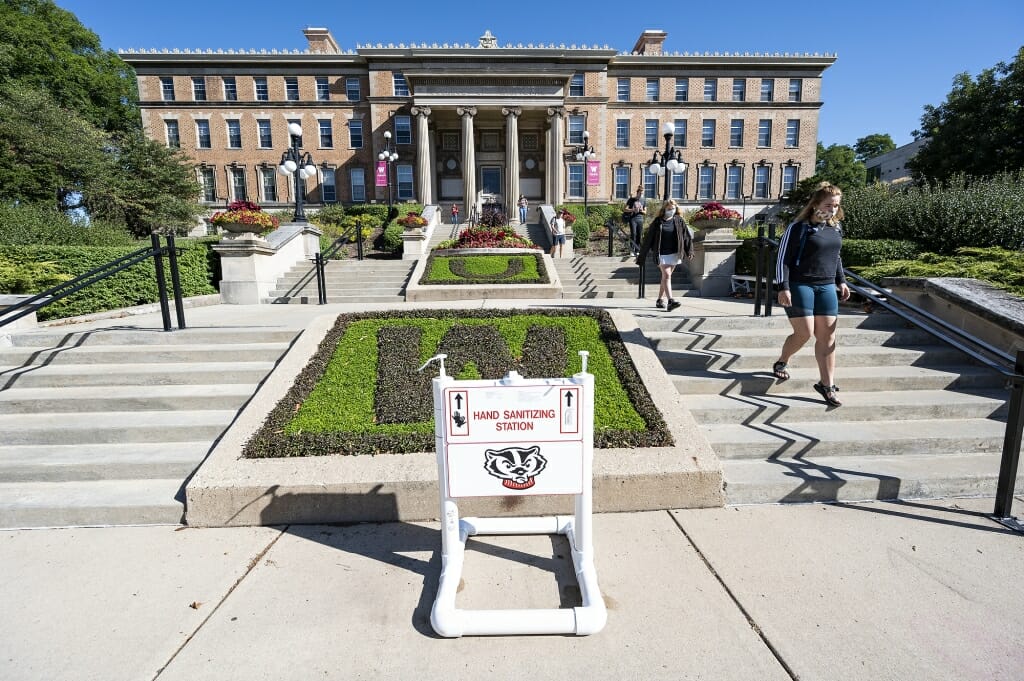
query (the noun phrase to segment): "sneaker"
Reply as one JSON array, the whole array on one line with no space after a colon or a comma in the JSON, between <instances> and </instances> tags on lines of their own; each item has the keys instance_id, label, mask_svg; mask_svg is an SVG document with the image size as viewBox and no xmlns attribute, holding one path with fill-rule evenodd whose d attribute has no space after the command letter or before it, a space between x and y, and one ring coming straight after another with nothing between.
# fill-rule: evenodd
<instances>
[{"instance_id":1,"label":"sneaker","mask_svg":"<svg viewBox=\"0 0 1024 681\"><path fill-rule=\"evenodd\" d=\"M655 307L661 309L665 309L665 305L664 300L660 298L656 300Z\"/></svg>"},{"instance_id":2,"label":"sneaker","mask_svg":"<svg viewBox=\"0 0 1024 681\"><path fill-rule=\"evenodd\" d=\"M667 307L667 311L672 311L680 307L682 304L674 299L669 299Z\"/></svg>"}]
</instances>

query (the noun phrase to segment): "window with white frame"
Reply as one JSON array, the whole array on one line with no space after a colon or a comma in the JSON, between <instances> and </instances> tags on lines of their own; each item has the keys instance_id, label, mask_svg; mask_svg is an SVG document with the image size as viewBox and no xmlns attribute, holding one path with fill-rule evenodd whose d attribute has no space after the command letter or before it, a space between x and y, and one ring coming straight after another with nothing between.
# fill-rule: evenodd
<instances>
[{"instance_id":1,"label":"window with white frame","mask_svg":"<svg viewBox=\"0 0 1024 681\"><path fill-rule=\"evenodd\" d=\"M768 78L762 78L761 83L760 101L767 102L773 101L774 97L774 79Z\"/></svg>"},{"instance_id":2,"label":"window with white frame","mask_svg":"<svg viewBox=\"0 0 1024 681\"><path fill-rule=\"evenodd\" d=\"M698 200L714 199L715 168L711 166L700 166L698 174Z\"/></svg>"},{"instance_id":3,"label":"window with white frame","mask_svg":"<svg viewBox=\"0 0 1024 681\"><path fill-rule=\"evenodd\" d=\"M223 95L225 101L237 101L238 97L236 79L232 76L224 76L222 79Z\"/></svg>"},{"instance_id":4,"label":"window with white frame","mask_svg":"<svg viewBox=\"0 0 1024 681\"><path fill-rule=\"evenodd\" d=\"M320 168L321 178L321 198L324 203L337 203L336 177L336 171L332 168Z\"/></svg>"},{"instance_id":5,"label":"window with white frame","mask_svg":"<svg viewBox=\"0 0 1024 681\"><path fill-rule=\"evenodd\" d=\"M799 119L788 119L786 127L786 147L791 148L799 147L799 141L800 123Z\"/></svg>"},{"instance_id":6,"label":"window with white frame","mask_svg":"<svg viewBox=\"0 0 1024 681\"><path fill-rule=\"evenodd\" d=\"M648 147L655 147L659 146L658 134L659 130L659 121L656 119L645 119L645 140L644 145Z\"/></svg>"},{"instance_id":7,"label":"window with white frame","mask_svg":"<svg viewBox=\"0 0 1024 681\"><path fill-rule=\"evenodd\" d=\"M228 119L225 121L226 125L228 142L228 147L234 149L238 149L242 147L242 140L240 122L238 119Z\"/></svg>"},{"instance_id":8,"label":"window with white frame","mask_svg":"<svg viewBox=\"0 0 1024 681\"><path fill-rule=\"evenodd\" d=\"M730 199L740 199L742 188L742 166L731 165L726 167L726 179L725 198Z\"/></svg>"},{"instance_id":9,"label":"window with white frame","mask_svg":"<svg viewBox=\"0 0 1024 681\"><path fill-rule=\"evenodd\" d=\"M285 84L286 100L291 101L299 101L299 92L298 77L284 77Z\"/></svg>"},{"instance_id":10,"label":"window with white frame","mask_svg":"<svg viewBox=\"0 0 1024 681\"><path fill-rule=\"evenodd\" d=\"M746 78L733 78L733 93L732 95L733 101L742 102L746 100Z\"/></svg>"},{"instance_id":11,"label":"window with white frame","mask_svg":"<svg viewBox=\"0 0 1024 681\"><path fill-rule=\"evenodd\" d=\"M569 86L569 96L576 97L583 97L585 92L584 83L584 74L579 72L572 74Z\"/></svg>"},{"instance_id":12,"label":"window with white frame","mask_svg":"<svg viewBox=\"0 0 1024 681\"><path fill-rule=\"evenodd\" d=\"M702 128L701 147L715 147L715 135L716 119L706 119L702 121Z\"/></svg>"},{"instance_id":13,"label":"window with white frame","mask_svg":"<svg viewBox=\"0 0 1024 681\"><path fill-rule=\"evenodd\" d=\"M791 78L789 81L789 91L788 93L790 102L798 102L802 101L802 78Z\"/></svg>"},{"instance_id":14,"label":"window with white frame","mask_svg":"<svg viewBox=\"0 0 1024 681\"><path fill-rule=\"evenodd\" d=\"M350 148L358 149L363 147L363 125L361 120L351 120L349 123Z\"/></svg>"},{"instance_id":15,"label":"window with white frame","mask_svg":"<svg viewBox=\"0 0 1024 681\"><path fill-rule=\"evenodd\" d=\"M733 119L730 123L730 147L742 147L743 145L744 121L741 119Z\"/></svg>"},{"instance_id":16,"label":"window with white frame","mask_svg":"<svg viewBox=\"0 0 1024 681\"><path fill-rule=\"evenodd\" d=\"M254 77L254 85L255 99L258 101L269 101L269 91L266 77Z\"/></svg>"},{"instance_id":17,"label":"window with white frame","mask_svg":"<svg viewBox=\"0 0 1024 681\"><path fill-rule=\"evenodd\" d=\"M170 148L180 148L180 140L179 125L177 120L165 120L165 126L167 145Z\"/></svg>"},{"instance_id":18,"label":"window with white frame","mask_svg":"<svg viewBox=\"0 0 1024 681\"><path fill-rule=\"evenodd\" d=\"M361 168L351 168L349 172L351 199L354 202L361 203L366 201L365 169Z\"/></svg>"},{"instance_id":19,"label":"window with white frame","mask_svg":"<svg viewBox=\"0 0 1024 681\"><path fill-rule=\"evenodd\" d=\"M629 148L629 120L619 119L616 122L616 148Z\"/></svg>"},{"instance_id":20,"label":"window with white frame","mask_svg":"<svg viewBox=\"0 0 1024 681\"><path fill-rule=\"evenodd\" d=\"M758 147L771 147L771 135L772 121L769 119L760 119L758 125L758 141L757 143Z\"/></svg>"},{"instance_id":21,"label":"window with white frame","mask_svg":"<svg viewBox=\"0 0 1024 681\"><path fill-rule=\"evenodd\" d=\"M329 119L318 119L319 137L319 144L320 148L333 148L333 136L332 121Z\"/></svg>"},{"instance_id":22,"label":"window with white frame","mask_svg":"<svg viewBox=\"0 0 1024 681\"><path fill-rule=\"evenodd\" d=\"M568 132L568 144L584 144L583 132L585 129L585 116L581 115L569 115L567 118Z\"/></svg>"},{"instance_id":23,"label":"window with white frame","mask_svg":"<svg viewBox=\"0 0 1024 681\"><path fill-rule=\"evenodd\" d=\"M704 101L709 102L717 101L718 78L705 78L704 83Z\"/></svg>"},{"instance_id":24,"label":"window with white frame","mask_svg":"<svg viewBox=\"0 0 1024 681\"><path fill-rule=\"evenodd\" d=\"M207 202L214 202L217 200L216 191L216 176L214 168L204 166L199 168L199 179L201 190L202 201Z\"/></svg>"},{"instance_id":25,"label":"window with white frame","mask_svg":"<svg viewBox=\"0 0 1024 681\"><path fill-rule=\"evenodd\" d=\"M395 137L395 143L406 145L412 144L411 121L411 117L406 115L397 115L394 117Z\"/></svg>"},{"instance_id":26,"label":"window with white frame","mask_svg":"<svg viewBox=\"0 0 1024 681\"><path fill-rule=\"evenodd\" d=\"M163 101L175 101L175 94L173 77L160 77L161 91L161 96Z\"/></svg>"},{"instance_id":27,"label":"window with white frame","mask_svg":"<svg viewBox=\"0 0 1024 681\"><path fill-rule=\"evenodd\" d=\"M581 163L572 163L568 165L568 196L571 198L583 198L584 194L584 165Z\"/></svg>"},{"instance_id":28,"label":"window with white frame","mask_svg":"<svg viewBox=\"0 0 1024 681\"><path fill-rule=\"evenodd\" d=\"M646 78L646 100L654 102L659 101L660 97L660 79L656 78Z\"/></svg>"},{"instance_id":29,"label":"window with white frame","mask_svg":"<svg viewBox=\"0 0 1024 681\"><path fill-rule=\"evenodd\" d=\"M783 194L790 193L796 189L798 177L798 166L788 165L782 168L782 184L781 189Z\"/></svg>"},{"instance_id":30,"label":"window with white frame","mask_svg":"<svg viewBox=\"0 0 1024 681\"><path fill-rule=\"evenodd\" d=\"M624 102L630 101L630 78L617 78L617 101Z\"/></svg>"},{"instance_id":31,"label":"window with white frame","mask_svg":"<svg viewBox=\"0 0 1024 681\"><path fill-rule=\"evenodd\" d=\"M674 119L674 131L673 144L677 147L687 147L687 137L688 127L686 119Z\"/></svg>"},{"instance_id":32,"label":"window with white frame","mask_svg":"<svg viewBox=\"0 0 1024 681\"><path fill-rule=\"evenodd\" d=\"M675 85L675 101L680 102L688 101L689 82L688 78L676 78Z\"/></svg>"},{"instance_id":33,"label":"window with white frame","mask_svg":"<svg viewBox=\"0 0 1024 681\"><path fill-rule=\"evenodd\" d=\"M681 200L685 198L686 174L686 170L682 170L684 171L671 173L670 184L670 194L671 198Z\"/></svg>"},{"instance_id":34,"label":"window with white frame","mask_svg":"<svg viewBox=\"0 0 1024 681\"><path fill-rule=\"evenodd\" d=\"M206 84L205 77L199 76L201 77L192 77L193 95L193 101L206 101Z\"/></svg>"},{"instance_id":35,"label":"window with white frame","mask_svg":"<svg viewBox=\"0 0 1024 681\"><path fill-rule=\"evenodd\" d=\"M656 198L660 196L658 189L658 182L659 176L651 172L649 166L644 166L643 171L643 176L644 196L652 198Z\"/></svg>"},{"instance_id":36,"label":"window with white frame","mask_svg":"<svg viewBox=\"0 0 1024 681\"><path fill-rule=\"evenodd\" d=\"M207 149L212 148L210 132L209 120L205 119L197 119L196 122L197 147L203 149Z\"/></svg>"},{"instance_id":37,"label":"window with white frame","mask_svg":"<svg viewBox=\"0 0 1024 681\"><path fill-rule=\"evenodd\" d=\"M259 143L260 148L272 148L273 146L271 127L271 120L257 120Z\"/></svg>"},{"instance_id":38,"label":"window with white frame","mask_svg":"<svg viewBox=\"0 0 1024 681\"><path fill-rule=\"evenodd\" d=\"M238 167L231 167L230 171L232 182L232 200L248 200L246 178L244 168Z\"/></svg>"},{"instance_id":39,"label":"window with white frame","mask_svg":"<svg viewBox=\"0 0 1024 681\"><path fill-rule=\"evenodd\" d=\"M755 167L754 172L754 198L765 199L769 197L770 175L771 167L760 165Z\"/></svg>"},{"instance_id":40,"label":"window with white frame","mask_svg":"<svg viewBox=\"0 0 1024 681\"><path fill-rule=\"evenodd\" d=\"M630 168L622 166L616 166L613 171L614 185L614 199L625 200L629 198L629 180Z\"/></svg>"},{"instance_id":41,"label":"window with white frame","mask_svg":"<svg viewBox=\"0 0 1024 681\"><path fill-rule=\"evenodd\" d=\"M330 96L329 81L327 77L316 77L316 96L318 101L330 101Z\"/></svg>"},{"instance_id":42,"label":"window with white frame","mask_svg":"<svg viewBox=\"0 0 1024 681\"><path fill-rule=\"evenodd\" d=\"M411 200L414 196L413 169L413 165L396 165L397 196L399 200Z\"/></svg>"},{"instance_id":43,"label":"window with white frame","mask_svg":"<svg viewBox=\"0 0 1024 681\"><path fill-rule=\"evenodd\" d=\"M348 101L359 101L361 98L361 92L359 78L357 77L348 77L346 80L346 97Z\"/></svg>"},{"instance_id":44,"label":"window with white frame","mask_svg":"<svg viewBox=\"0 0 1024 681\"><path fill-rule=\"evenodd\" d=\"M277 202L277 192L276 183L277 169L264 167L259 170L261 182L262 200L269 202Z\"/></svg>"},{"instance_id":45,"label":"window with white frame","mask_svg":"<svg viewBox=\"0 0 1024 681\"><path fill-rule=\"evenodd\" d=\"M393 94L397 97L406 97L410 96L410 93L407 82L404 76L401 72L396 71L392 72L393 84Z\"/></svg>"}]
</instances>

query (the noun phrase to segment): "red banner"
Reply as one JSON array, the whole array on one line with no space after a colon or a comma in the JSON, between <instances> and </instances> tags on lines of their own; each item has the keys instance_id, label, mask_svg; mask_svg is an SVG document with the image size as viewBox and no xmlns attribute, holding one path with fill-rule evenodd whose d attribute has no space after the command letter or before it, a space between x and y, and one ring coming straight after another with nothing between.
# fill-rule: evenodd
<instances>
[{"instance_id":1,"label":"red banner","mask_svg":"<svg viewBox=\"0 0 1024 681\"><path fill-rule=\"evenodd\" d=\"M596 160L588 160L586 166L586 184L589 186L595 186L600 184L600 161Z\"/></svg>"},{"instance_id":2,"label":"red banner","mask_svg":"<svg viewBox=\"0 0 1024 681\"><path fill-rule=\"evenodd\" d=\"M384 161L378 161L376 168L375 186L380 187L384 187L388 185L387 163Z\"/></svg>"}]
</instances>

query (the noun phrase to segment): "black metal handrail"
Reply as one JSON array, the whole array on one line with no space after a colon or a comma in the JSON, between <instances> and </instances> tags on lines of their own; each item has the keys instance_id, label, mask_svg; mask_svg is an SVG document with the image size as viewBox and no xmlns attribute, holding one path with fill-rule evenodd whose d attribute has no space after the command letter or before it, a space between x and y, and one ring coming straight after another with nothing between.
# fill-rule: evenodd
<instances>
[{"instance_id":1,"label":"black metal handrail","mask_svg":"<svg viewBox=\"0 0 1024 681\"><path fill-rule=\"evenodd\" d=\"M311 260L313 261L318 293L318 304L323 305L327 303L325 262L332 258L351 238L354 232L356 237L357 251L357 260L362 261L364 257L364 249L363 238L360 225L356 224L347 229L329 245L325 251L318 251ZM305 279L299 285L309 280Z\"/></svg>"},{"instance_id":2,"label":"black metal handrail","mask_svg":"<svg viewBox=\"0 0 1024 681\"><path fill-rule=\"evenodd\" d=\"M104 279L153 257L164 331L172 331L163 261L163 256L167 255L168 259L176 310L177 324L179 329L186 329L177 257L180 253L176 246L173 234L167 234L167 246L161 246L160 235L153 233L151 237L151 246L133 252L109 262L66 282L57 285L6 308L0 315L0 327L7 325Z\"/></svg>"},{"instance_id":3,"label":"black metal handrail","mask_svg":"<svg viewBox=\"0 0 1024 681\"><path fill-rule=\"evenodd\" d=\"M624 242L630 246L630 252L639 252L639 242L633 242L631 233L627 232L623 225L614 218L609 218L604 224L608 231L608 257L614 257L614 247L616 240Z\"/></svg>"}]
</instances>

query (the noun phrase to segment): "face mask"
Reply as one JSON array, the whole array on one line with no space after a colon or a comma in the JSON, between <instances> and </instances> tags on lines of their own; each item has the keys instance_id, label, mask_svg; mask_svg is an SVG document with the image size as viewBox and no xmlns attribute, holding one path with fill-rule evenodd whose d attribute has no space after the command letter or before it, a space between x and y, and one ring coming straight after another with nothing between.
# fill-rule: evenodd
<instances>
[{"instance_id":1,"label":"face mask","mask_svg":"<svg viewBox=\"0 0 1024 681\"><path fill-rule=\"evenodd\" d=\"M665 211L665 217L668 218L672 218L676 212L674 208L667 208Z\"/></svg>"},{"instance_id":2,"label":"face mask","mask_svg":"<svg viewBox=\"0 0 1024 681\"><path fill-rule=\"evenodd\" d=\"M815 216L822 220L831 220L837 214L837 210L834 208L828 208L824 209L815 209Z\"/></svg>"}]
</instances>

